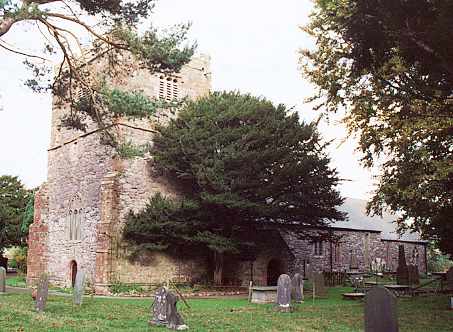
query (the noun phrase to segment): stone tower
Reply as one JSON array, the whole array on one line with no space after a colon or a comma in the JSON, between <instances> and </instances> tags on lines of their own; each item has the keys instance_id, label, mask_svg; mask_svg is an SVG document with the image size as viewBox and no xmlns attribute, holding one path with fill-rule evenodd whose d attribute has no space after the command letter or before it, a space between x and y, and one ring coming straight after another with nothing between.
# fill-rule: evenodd
<instances>
[{"instance_id":1,"label":"stone tower","mask_svg":"<svg viewBox=\"0 0 453 332\"><path fill-rule=\"evenodd\" d=\"M195 278L204 271L206 262L180 258L160 253L151 254L133 262L128 259L127 248L121 241L121 229L128 211L138 211L144 208L150 196L158 191L170 196L177 193L167 181L152 173L152 156L147 155L130 159L121 159L111 147L101 144L99 129L92 123L86 132L59 128L60 118L69 110L63 107L57 107L55 101L52 116L51 141L48 151L48 181L42 185L36 197L34 223L30 226L27 283L32 283L42 273L47 273L52 284L69 287L73 283L77 270L84 270L90 283L95 286L97 293L107 293L109 284L117 282L131 282L152 283L177 278L184 280ZM209 92L211 87L209 56L194 57L178 74L170 76L158 74L151 75L147 70L132 65L125 69L127 74L113 83L129 90L140 90L150 97L169 99L187 97L194 99ZM139 145L152 142L154 133L153 127L156 122L163 121L168 114L164 111L154 120L119 120L113 128L123 141ZM102 59L91 66L102 71Z\"/></svg>"}]
</instances>

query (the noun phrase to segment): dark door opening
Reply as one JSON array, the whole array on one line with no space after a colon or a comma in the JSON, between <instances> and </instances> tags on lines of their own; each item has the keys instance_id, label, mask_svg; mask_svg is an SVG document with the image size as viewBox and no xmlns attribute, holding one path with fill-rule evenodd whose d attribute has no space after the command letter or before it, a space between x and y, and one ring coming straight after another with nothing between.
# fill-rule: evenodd
<instances>
[{"instance_id":1,"label":"dark door opening","mask_svg":"<svg viewBox=\"0 0 453 332\"><path fill-rule=\"evenodd\" d=\"M77 273L77 265L76 261L71 261L70 266L71 284L72 287L74 287Z\"/></svg>"},{"instance_id":2,"label":"dark door opening","mask_svg":"<svg viewBox=\"0 0 453 332\"><path fill-rule=\"evenodd\" d=\"M283 269L283 265L281 261L277 259L273 259L269 261L267 269L267 285L270 286L276 286L278 281L279 276L284 273Z\"/></svg>"}]
</instances>

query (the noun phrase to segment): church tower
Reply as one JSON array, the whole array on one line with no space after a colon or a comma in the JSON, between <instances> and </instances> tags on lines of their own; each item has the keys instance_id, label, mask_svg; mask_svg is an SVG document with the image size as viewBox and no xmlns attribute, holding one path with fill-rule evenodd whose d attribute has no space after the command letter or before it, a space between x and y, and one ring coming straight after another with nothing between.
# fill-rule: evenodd
<instances>
[{"instance_id":1,"label":"church tower","mask_svg":"<svg viewBox=\"0 0 453 332\"><path fill-rule=\"evenodd\" d=\"M61 128L60 123L62 116L68 112L67 108L58 106L55 98L52 114L51 141L48 151L48 171L47 182L42 185L36 196L34 223L30 226L27 280L29 285L43 273L47 273L51 283L65 287L72 286L77 270L83 270L98 293L107 293L109 285L116 282L138 282L145 283L160 282L174 278L186 279L198 277L193 273L203 273L203 262L195 262L159 253L132 262L128 259L127 248L121 240L121 231L126 215L131 211L136 212L144 208L150 196L157 192L167 195L176 195L175 190L167 181L152 172L152 158L149 154L129 159L121 158L113 148L100 142L101 131L92 123L85 132ZM140 91L149 97L169 100L186 97L193 99L209 93L211 86L209 56L199 56L194 58L177 73L170 76L162 74L150 74L147 70L134 65L125 66L125 75L113 83L129 91ZM137 145L152 144L156 122L166 121L171 114L162 110L156 119L131 120L119 119L113 129L121 141ZM91 64L94 70L102 70L104 64L101 59Z\"/></svg>"}]
</instances>

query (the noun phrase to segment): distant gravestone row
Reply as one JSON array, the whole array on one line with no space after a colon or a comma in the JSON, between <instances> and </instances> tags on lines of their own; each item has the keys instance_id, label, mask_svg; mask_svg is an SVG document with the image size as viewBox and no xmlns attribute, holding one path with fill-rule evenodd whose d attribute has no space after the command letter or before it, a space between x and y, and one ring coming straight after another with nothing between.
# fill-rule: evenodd
<instances>
[{"instance_id":1,"label":"distant gravestone row","mask_svg":"<svg viewBox=\"0 0 453 332\"><path fill-rule=\"evenodd\" d=\"M152 325L165 326L170 329L177 330L184 330L188 329L188 326L184 324L184 322L181 316L177 310L177 296L164 287L160 287L156 292L154 297L154 301L151 310L151 315L152 317L148 324Z\"/></svg>"}]
</instances>

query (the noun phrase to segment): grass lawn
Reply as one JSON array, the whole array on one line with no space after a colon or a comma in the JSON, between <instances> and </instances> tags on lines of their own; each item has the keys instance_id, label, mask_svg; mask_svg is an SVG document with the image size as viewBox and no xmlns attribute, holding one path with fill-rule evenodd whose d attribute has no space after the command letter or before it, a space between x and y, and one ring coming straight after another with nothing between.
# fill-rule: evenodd
<instances>
[{"instance_id":1,"label":"grass lawn","mask_svg":"<svg viewBox=\"0 0 453 332\"><path fill-rule=\"evenodd\" d=\"M281 332L292 331L363 331L363 303L359 302L341 300L341 293L350 289L336 288L330 290L329 299L307 300L303 304L297 305L294 313L277 313L272 310L272 305L253 305L242 299L199 299L189 300L192 309L188 309L179 301L179 308L191 331L277 331ZM166 331L166 328L148 327L150 300L131 300L87 298L81 308L73 307L70 297L49 296L46 313L38 314L34 312L33 302L29 294L0 294L0 331ZM447 296L402 299L398 302L400 326L400 331L453 331L453 311L447 311Z\"/></svg>"}]
</instances>

